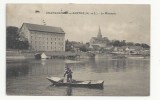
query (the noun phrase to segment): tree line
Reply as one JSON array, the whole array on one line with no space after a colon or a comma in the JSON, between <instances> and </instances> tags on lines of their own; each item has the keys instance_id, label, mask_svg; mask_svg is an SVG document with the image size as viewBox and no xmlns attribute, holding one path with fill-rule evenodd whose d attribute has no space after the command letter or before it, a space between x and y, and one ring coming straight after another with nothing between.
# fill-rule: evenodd
<instances>
[{"instance_id":1,"label":"tree line","mask_svg":"<svg viewBox=\"0 0 160 100\"><path fill-rule=\"evenodd\" d=\"M143 43L139 43L129 42L124 41L126 40L119 41L121 40L113 40L115 41L111 41L110 44L111 45L120 47L123 46L140 46L144 48L149 48L151 47L147 44Z\"/></svg>"},{"instance_id":2,"label":"tree line","mask_svg":"<svg viewBox=\"0 0 160 100\"><path fill-rule=\"evenodd\" d=\"M73 48L78 48L79 50L84 52L92 50L92 49L88 47L90 46L89 42L85 43L84 43L73 41L66 40L65 43L66 44L65 47L66 51L71 51L75 49ZM121 40L113 40L115 41L110 41L109 44L105 44L107 45L115 47L128 46L140 46L144 48L149 49L150 47L148 44L142 43L126 42L125 40L119 41ZM102 50L105 48L101 48L98 50Z\"/></svg>"}]
</instances>

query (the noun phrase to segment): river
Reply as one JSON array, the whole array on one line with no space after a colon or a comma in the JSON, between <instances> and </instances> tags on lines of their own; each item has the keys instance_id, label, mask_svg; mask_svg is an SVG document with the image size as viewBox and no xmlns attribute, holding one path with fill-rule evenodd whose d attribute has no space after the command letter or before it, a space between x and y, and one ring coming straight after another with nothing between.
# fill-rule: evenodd
<instances>
[{"instance_id":1,"label":"river","mask_svg":"<svg viewBox=\"0 0 160 100\"><path fill-rule=\"evenodd\" d=\"M45 96L148 96L150 93L150 60L148 59L82 59L79 61L75 61L58 59L38 60L32 59L28 59L26 60L7 60L6 73L6 94L9 95L25 95L38 96L36 95ZM95 89L76 87L65 87L67 86L57 87L51 85L51 83L45 78L50 76L63 77L64 69L66 65L70 65L73 72L73 79L82 80L104 80L104 89Z\"/></svg>"}]
</instances>

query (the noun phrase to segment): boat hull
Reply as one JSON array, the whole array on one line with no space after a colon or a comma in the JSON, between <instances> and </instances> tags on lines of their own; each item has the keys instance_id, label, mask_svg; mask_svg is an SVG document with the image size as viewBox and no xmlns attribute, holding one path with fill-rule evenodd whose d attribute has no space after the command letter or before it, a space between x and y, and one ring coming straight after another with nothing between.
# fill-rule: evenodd
<instances>
[{"instance_id":1,"label":"boat hull","mask_svg":"<svg viewBox=\"0 0 160 100\"><path fill-rule=\"evenodd\" d=\"M94 81L75 81L71 83L69 82L64 82L60 81L60 82L54 80L50 78L46 78L55 86L66 86L77 87L81 87L92 88L96 88L103 89L103 85L104 81L100 80L102 81L96 81L99 83L97 83Z\"/></svg>"}]
</instances>

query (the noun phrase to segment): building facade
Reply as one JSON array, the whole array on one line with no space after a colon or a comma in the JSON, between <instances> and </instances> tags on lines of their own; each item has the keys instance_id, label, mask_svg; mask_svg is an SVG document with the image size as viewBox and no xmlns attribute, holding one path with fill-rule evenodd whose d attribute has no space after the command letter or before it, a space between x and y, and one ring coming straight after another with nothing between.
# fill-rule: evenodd
<instances>
[{"instance_id":1,"label":"building facade","mask_svg":"<svg viewBox=\"0 0 160 100\"><path fill-rule=\"evenodd\" d=\"M24 40L25 38L29 43L29 49L35 51L65 51L65 33L62 28L58 27L54 27L50 26L40 25L27 23L23 23L21 29L20 27L20 32L21 38L22 36Z\"/></svg>"},{"instance_id":2,"label":"building facade","mask_svg":"<svg viewBox=\"0 0 160 100\"><path fill-rule=\"evenodd\" d=\"M90 47L95 48L93 47L100 48L106 48L109 43L109 39L106 37L104 37L102 36L100 26L99 29L97 37L92 37L90 40Z\"/></svg>"}]
</instances>

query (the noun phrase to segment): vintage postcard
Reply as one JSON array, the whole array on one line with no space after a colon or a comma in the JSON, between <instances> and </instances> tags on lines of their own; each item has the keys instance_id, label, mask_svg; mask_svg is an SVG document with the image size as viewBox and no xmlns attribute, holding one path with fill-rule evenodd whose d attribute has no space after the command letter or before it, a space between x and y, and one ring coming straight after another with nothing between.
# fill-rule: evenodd
<instances>
[{"instance_id":1,"label":"vintage postcard","mask_svg":"<svg viewBox=\"0 0 160 100\"><path fill-rule=\"evenodd\" d=\"M144 4L7 4L6 7L6 77L6 94L9 95L50 96L150 96L150 5Z\"/></svg>"}]
</instances>

